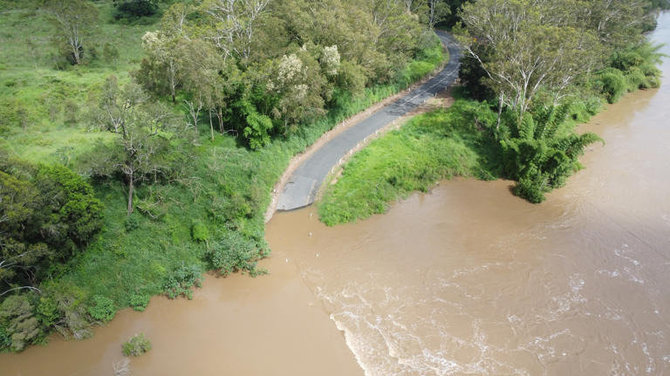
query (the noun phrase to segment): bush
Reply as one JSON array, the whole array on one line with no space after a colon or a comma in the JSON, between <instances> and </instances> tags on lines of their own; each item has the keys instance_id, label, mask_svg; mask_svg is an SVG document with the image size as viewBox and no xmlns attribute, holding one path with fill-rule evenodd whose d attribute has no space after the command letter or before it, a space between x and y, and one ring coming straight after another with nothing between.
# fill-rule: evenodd
<instances>
[{"instance_id":1,"label":"bush","mask_svg":"<svg viewBox=\"0 0 670 376\"><path fill-rule=\"evenodd\" d=\"M128 215L130 216L127 216L124 222L124 227L127 233L129 233L135 230L140 226L140 222L137 216L132 215Z\"/></svg>"},{"instance_id":2,"label":"bush","mask_svg":"<svg viewBox=\"0 0 670 376\"><path fill-rule=\"evenodd\" d=\"M247 271L250 275L254 276L265 272L256 270L257 262L263 256L263 251L255 242L244 237L237 232L230 232L220 241L205 253L205 257L211 268L218 271L223 277L238 271Z\"/></svg>"},{"instance_id":3,"label":"bush","mask_svg":"<svg viewBox=\"0 0 670 376\"><path fill-rule=\"evenodd\" d=\"M627 83L624 74L620 70L613 68L609 68L600 74L599 81L602 85L602 92L609 103L616 103L627 90Z\"/></svg>"},{"instance_id":4,"label":"bush","mask_svg":"<svg viewBox=\"0 0 670 376\"><path fill-rule=\"evenodd\" d=\"M206 225L199 221L195 221L191 228L191 235L193 240L197 242L207 242L210 236L209 231Z\"/></svg>"},{"instance_id":5,"label":"bush","mask_svg":"<svg viewBox=\"0 0 670 376\"><path fill-rule=\"evenodd\" d=\"M163 284L163 290L170 300L182 295L192 300L192 287L201 287L202 272L200 268L195 265L187 266L182 264L167 276Z\"/></svg>"},{"instance_id":6,"label":"bush","mask_svg":"<svg viewBox=\"0 0 670 376\"><path fill-rule=\"evenodd\" d=\"M113 17L117 20L126 19L132 19L151 16L157 13L158 7L155 0L132 0L128 1L125 1L117 5L116 10Z\"/></svg>"},{"instance_id":7,"label":"bush","mask_svg":"<svg viewBox=\"0 0 670 376\"><path fill-rule=\"evenodd\" d=\"M124 356L132 356L137 357L151 350L152 346L150 340L146 338L143 333L140 333L135 335L122 345L122 351Z\"/></svg>"},{"instance_id":8,"label":"bush","mask_svg":"<svg viewBox=\"0 0 670 376\"><path fill-rule=\"evenodd\" d=\"M88 312L93 319L104 322L109 322L115 315L116 311L113 300L99 295L95 295L91 300L91 302L88 308Z\"/></svg>"},{"instance_id":9,"label":"bush","mask_svg":"<svg viewBox=\"0 0 670 376\"><path fill-rule=\"evenodd\" d=\"M41 325L46 328L52 327L61 317L58 307L57 303L52 297L47 296L40 297L36 312L37 313L37 317Z\"/></svg>"},{"instance_id":10,"label":"bush","mask_svg":"<svg viewBox=\"0 0 670 376\"><path fill-rule=\"evenodd\" d=\"M129 302L131 307L136 311L144 311L149 303L150 299L150 296L146 294L134 294L130 296Z\"/></svg>"},{"instance_id":11,"label":"bush","mask_svg":"<svg viewBox=\"0 0 670 376\"><path fill-rule=\"evenodd\" d=\"M535 108L533 113L527 113L521 122L517 120L518 116L511 112L507 112L501 127L507 130L500 143L502 154L503 170L508 178L516 180L518 183L513 193L534 203L539 203L545 200L544 194L556 188L561 187L572 173L580 168L578 161L586 146L597 141L602 141L597 135L590 133L578 135L571 131L567 132L569 124L566 120L567 116L570 112L568 105Z\"/></svg>"},{"instance_id":12,"label":"bush","mask_svg":"<svg viewBox=\"0 0 670 376\"><path fill-rule=\"evenodd\" d=\"M38 337L41 332L38 321L33 315L33 307L28 298L23 295L13 295L6 298L0 306L0 342L13 351L22 351L26 345L33 343Z\"/></svg>"}]
</instances>

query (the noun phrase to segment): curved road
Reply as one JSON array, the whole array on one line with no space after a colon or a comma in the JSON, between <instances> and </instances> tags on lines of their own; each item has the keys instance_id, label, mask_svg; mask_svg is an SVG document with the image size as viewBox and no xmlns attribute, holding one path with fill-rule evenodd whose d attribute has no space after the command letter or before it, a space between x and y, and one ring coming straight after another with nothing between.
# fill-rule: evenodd
<instances>
[{"instance_id":1,"label":"curved road","mask_svg":"<svg viewBox=\"0 0 670 376\"><path fill-rule=\"evenodd\" d=\"M320 187L328 174L340 159L367 137L383 127L421 105L429 98L433 97L453 83L458 76L459 63L461 54L456 42L447 32L436 31L442 42L448 48L450 60L443 70L424 84L337 135L317 150L295 170L284 187L278 199L277 210L287 211L304 207L313 203Z\"/></svg>"}]
</instances>

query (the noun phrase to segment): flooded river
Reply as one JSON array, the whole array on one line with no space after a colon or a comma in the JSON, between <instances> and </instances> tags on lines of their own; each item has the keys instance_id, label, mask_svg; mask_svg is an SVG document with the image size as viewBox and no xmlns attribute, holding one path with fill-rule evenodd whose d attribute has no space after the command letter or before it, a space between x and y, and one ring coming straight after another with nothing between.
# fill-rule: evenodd
<instances>
[{"instance_id":1,"label":"flooded river","mask_svg":"<svg viewBox=\"0 0 670 376\"><path fill-rule=\"evenodd\" d=\"M582 160L586 167L540 205L531 205L510 194L511 182L483 182L461 179L441 183L429 194L417 194L395 205L388 213L359 223L327 228L318 221L313 209L277 214L267 226L267 237L274 255L262 265L272 273L255 279L238 275L223 280L209 276L192 301L153 298L146 312L122 311L109 325L95 330L95 338L83 341L65 341L55 338L47 346L33 347L21 354L0 354L0 375L112 375L112 364L122 358L119 346L134 333L143 332L152 340L153 350L130 363L134 375L627 375L670 375L670 79L659 89L630 94L581 128L602 135L607 145L593 145ZM670 43L670 13L665 13L653 38ZM663 71L670 75L670 60L664 60Z\"/></svg>"}]
</instances>

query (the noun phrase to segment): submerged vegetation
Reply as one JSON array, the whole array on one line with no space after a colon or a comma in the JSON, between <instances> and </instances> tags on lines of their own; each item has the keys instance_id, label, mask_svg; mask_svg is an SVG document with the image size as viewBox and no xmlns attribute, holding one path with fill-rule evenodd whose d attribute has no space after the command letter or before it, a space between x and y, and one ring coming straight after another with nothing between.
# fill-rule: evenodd
<instances>
[{"instance_id":1,"label":"submerged vegetation","mask_svg":"<svg viewBox=\"0 0 670 376\"><path fill-rule=\"evenodd\" d=\"M264 215L272 188L291 158L340 121L403 89L437 67L444 59L442 47L428 25L427 8L409 8L400 0L380 9L355 0L319 2L319 7L303 0L237 1L234 9L225 8L227 1L114 1L63 0L49 2L49 10L39 1L0 0L0 135L0 176L2 180L0 210L0 350L20 351L30 344L42 343L53 330L73 339L91 336L91 324L111 321L119 308L145 309L152 295L191 296L206 269L225 275L235 272L263 273L255 263L270 252L264 239ZM81 36L70 48L68 36L57 32L56 12L69 12L81 3L96 22L84 23Z\"/></svg>"},{"instance_id":2,"label":"submerged vegetation","mask_svg":"<svg viewBox=\"0 0 670 376\"><path fill-rule=\"evenodd\" d=\"M545 2L494 0L481 0L464 5L459 16L463 20L455 29L468 53L462 62L460 76L464 86L464 99L457 100L452 107L417 116L402 128L374 141L345 165L337 183L327 188L319 208L320 219L329 225L366 218L373 214L385 212L391 202L415 190L425 191L438 180L455 176L468 176L485 179L506 178L516 181L515 194L533 203L543 202L546 193L565 184L567 178L581 167L578 160L587 145L601 140L596 134L588 133L579 135L575 131L575 124L586 121L601 109L603 102L614 103L626 92L660 86L660 78L658 46L649 45L642 34L654 21L651 11L659 6L644 2L613 1L606 5L597 1L579 3L593 11L587 16L574 12L575 3L569 0Z\"/></svg>"},{"instance_id":3,"label":"submerged vegetation","mask_svg":"<svg viewBox=\"0 0 670 376\"><path fill-rule=\"evenodd\" d=\"M127 342L123 343L122 348L123 355L137 357L151 350L152 346L150 340L146 338L143 333L139 333L130 338Z\"/></svg>"}]
</instances>

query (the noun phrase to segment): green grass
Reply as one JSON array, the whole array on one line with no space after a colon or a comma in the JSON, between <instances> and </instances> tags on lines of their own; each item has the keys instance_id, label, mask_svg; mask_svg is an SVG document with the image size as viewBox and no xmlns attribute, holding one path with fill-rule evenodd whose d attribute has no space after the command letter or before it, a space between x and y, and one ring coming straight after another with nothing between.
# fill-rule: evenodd
<instances>
[{"instance_id":1,"label":"green grass","mask_svg":"<svg viewBox=\"0 0 670 376\"><path fill-rule=\"evenodd\" d=\"M28 1L20 7L15 4L0 13L0 101L0 147L5 147L17 154L20 158L34 162L63 162L65 152L71 158L88 151L102 135L88 132L85 122L85 110L88 100L99 91L106 78L113 73L122 83L129 80L129 71L136 69L142 56L141 37L146 31L154 29L155 25L124 25L112 22L112 1L95 2L100 11L100 22L91 31L90 44L85 39L85 46L97 49L98 58L88 60L85 65L61 70L55 69L56 49L51 38L55 31L45 15ZM108 43L116 47L120 57L114 61L105 61L102 56L103 46Z\"/></svg>"},{"instance_id":2,"label":"green grass","mask_svg":"<svg viewBox=\"0 0 670 376\"><path fill-rule=\"evenodd\" d=\"M376 140L353 157L343 168L342 175L335 184L328 187L318 205L320 219L329 226L366 218L372 215L385 212L392 201L405 197L413 191L426 191L439 180L456 176L468 176L484 179L492 179L498 176L498 170L492 150L483 131L476 128L474 118L481 122L491 122L496 118L487 105L471 101L457 100L451 108L434 111L414 117L404 126Z\"/></svg>"}]
</instances>

